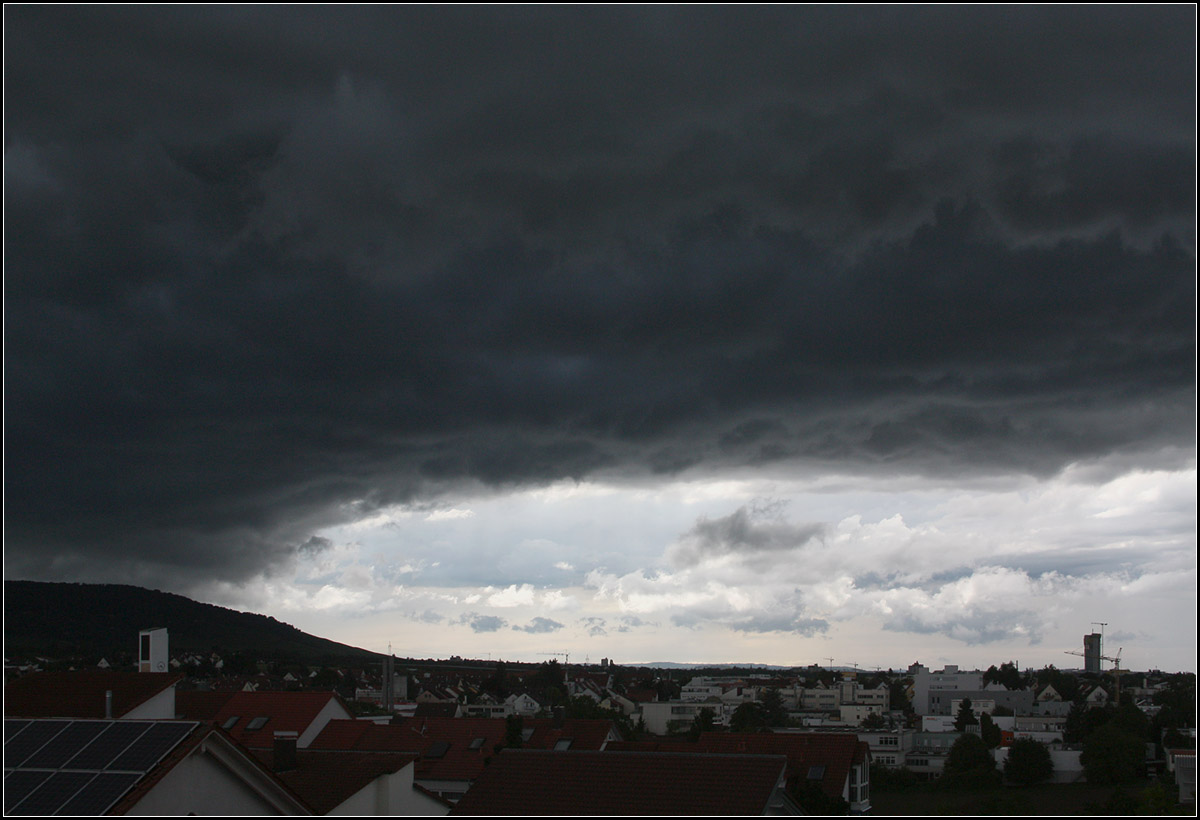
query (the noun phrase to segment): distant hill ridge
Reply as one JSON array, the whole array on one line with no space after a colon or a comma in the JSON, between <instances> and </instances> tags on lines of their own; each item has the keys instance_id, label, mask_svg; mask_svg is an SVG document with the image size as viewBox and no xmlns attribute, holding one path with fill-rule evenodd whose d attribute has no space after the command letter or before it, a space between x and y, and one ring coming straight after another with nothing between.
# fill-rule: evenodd
<instances>
[{"instance_id":1,"label":"distant hill ridge","mask_svg":"<svg viewBox=\"0 0 1200 820\"><path fill-rule=\"evenodd\" d=\"M131 655L136 651L138 630L153 627L168 628L171 652L245 652L266 659L286 658L316 664L375 657L376 653L310 635L270 617L197 602L182 596L128 585L4 581L5 655L39 654L50 658Z\"/></svg>"}]
</instances>

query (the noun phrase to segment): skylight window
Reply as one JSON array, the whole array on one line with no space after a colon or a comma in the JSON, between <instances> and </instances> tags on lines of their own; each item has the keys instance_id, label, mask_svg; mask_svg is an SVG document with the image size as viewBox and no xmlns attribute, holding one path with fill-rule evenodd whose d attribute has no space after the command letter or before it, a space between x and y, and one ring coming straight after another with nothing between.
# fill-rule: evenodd
<instances>
[{"instance_id":1,"label":"skylight window","mask_svg":"<svg viewBox=\"0 0 1200 820\"><path fill-rule=\"evenodd\" d=\"M229 718L222 724L222 728L227 731L231 730L241 717L236 715Z\"/></svg>"},{"instance_id":2,"label":"skylight window","mask_svg":"<svg viewBox=\"0 0 1200 820\"><path fill-rule=\"evenodd\" d=\"M469 748L475 750L482 748L486 738L480 737L472 740L470 744Z\"/></svg>"},{"instance_id":3,"label":"skylight window","mask_svg":"<svg viewBox=\"0 0 1200 820\"><path fill-rule=\"evenodd\" d=\"M568 750L573 742L573 738L567 738L556 741L553 750L560 751Z\"/></svg>"},{"instance_id":4,"label":"skylight window","mask_svg":"<svg viewBox=\"0 0 1200 820\"><path fill-rule=\"evenodd\" d=\"M260 729L269 721L269 716L259 716L252 719L249 723L246 728L247 731L251 731Z\"/></svg>"},{"instance_id":5,"label":"skylight window","mask_svg":"<svg viewBox=\"0 0 1200 820\"><path fill-rule=\"evenodd\" d=\"M822 780L824 776L826 767L823 765L814 765L809 768L807 779L810 780Z\"/></svg>"}]
</instances>

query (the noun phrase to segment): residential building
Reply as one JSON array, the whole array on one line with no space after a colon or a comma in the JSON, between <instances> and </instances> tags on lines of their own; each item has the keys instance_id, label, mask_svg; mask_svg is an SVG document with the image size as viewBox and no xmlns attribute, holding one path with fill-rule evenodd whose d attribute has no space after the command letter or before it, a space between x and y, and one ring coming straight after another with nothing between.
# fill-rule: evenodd
<instances>
[{"instance_id":1,"label":"residential building","mask_svg":"<svg viewBox=\"0 0 1200 820\"><path fill-rule=\"evenodd\" d=\"M122 814L159 816L196 814L238 816L268 814L305 815L313 813L307 805L247 751L215 727L195 721L5 719L5 815L83 815Z\"/></svg>"},{"instance_id":2,"label":"residential building","mask_svg":"<svg viewBox=\"0 0 1200 820\"><path fill-rule=\"evenodd\" d=\"M966 672L960 671L956 665L948 665L940 671L933 672L916 663L910 670L913 675L913 692L911 698L914 711L919 715L934 714L946 714L949 707L950 693L955 693L953 697L963 697L956 693L961 690L977 692L983 688L982 673L978 671Z\"/></svg>"},{"instance_id":3,"label":"residential building","mask_svg":"<svg viewBox=\"0 0 1200 820\"><path fill-rule=\"evenodd\" d=\"M237 692L222 705L213 720L243 745L249 748L273 748L274 734L279 731L296 732L298 748L307 748L330 720L353 719L353 714L339 696L330 692Z\"/></svg>"},{"instance_id":4,"label":"residential building","mask_svg":"<svg viewBox=\"0 0 1200 820\"><path fill-rule=\"evenodd\" d=\"M539 815L587 816L693 815L712 816L735 815L800 814L785 791L787 760L781 756L638 752L585 752L563 755L545 751L505 749L483 772L472 788L452 810L450 814L494 816Z\"/></svg>"},{"instance_id":5,"label":"residential building","mask_svg":"<svg viewBox=\"0 0 1200 820\"><path fill-rule=\"evenodd\" d=\"M174 719L176 715L176 686L182 677L175 672L156 673L121 672L99 669L88 669L68 672L38 672L20 677L7 684L4 693L4 715L11 717L115 718L132 719Z\"/></svg>"},{"instance_id":6,"label":"residential building","mask_svg":"<svg viewBox=\"0 0 1200 820\"><path fill-rule=\"evenodd\" d=\"M810 782L820 787L827 797L844 799L848 804L852 813L861 814L870 812L870 792L869 769L872 758L869 745L852 733L782 731L755 733L731 733L705 732L693 746L696 752L714 754L784 755L788 761L788 781L793 790L801 789Z\"/></svg>"},{"instance_id":7,"label":"residential building","mask_svg":"<svg viewBox=\"0 0 1200 820\"><path fill-rule=\"evenodd\" d=\"M352 816L375 815L439 816L447 814L451 805L414 782L416 755L378 751L331 751L296 748L294 737L277 737L275 748L254 750L255 756L310 806L314 814Z\"/></svg>"}]
</instances>

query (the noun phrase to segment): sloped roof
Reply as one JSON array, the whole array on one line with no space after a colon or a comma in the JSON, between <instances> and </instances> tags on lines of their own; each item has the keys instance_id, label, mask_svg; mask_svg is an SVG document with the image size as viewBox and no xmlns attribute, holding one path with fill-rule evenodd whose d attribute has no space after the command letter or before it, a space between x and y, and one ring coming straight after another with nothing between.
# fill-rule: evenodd
<instances>
[{"instance_id":1,"label":"sloped roof","mask_svg":"<svg viewBox=\"0 0 1200 820\"><path fill-rule=\"evenodd\" d=\"M567 754L538 750L506 750L496 756L450 813L454 815L761 815L768 809L785 769L786 760L780 756L585 752Z\"/></svg>"},{"instance_id":2,"label":"sloped roof","mask_svg":"<svg viewBox=\"0 0 1200 820\"><path fill-rule=\"evenodd\" d=\"M842 797L852 764L865 762L870 746L852 734L794 733L725 733L705 732L695 745L696 752L733 754L786 755L788 763L788 781L797 778L806 781L814 766L824 767L821 779L822 790L831 798Z\"/></svg>"},{"instance_id":3,"label":"sloped roof","mask_svg":"<svg viewBox=\"0 0 1200 820\"><path fill-rule=\"evenodd\" d=\"M332 701L341 702L337 695L331 692L272 692L237 692L217 711L214 721L225 729L240 743L248 747L269 747L273 745L274 731L292 731L302 734L314 721L322 710ZM254 729L249 728L254 718L268 717L266 722ZM226 723L235 716L238 720L226 729Z\"/></svg>"},{"instance_id":4,"label":"sloped roof","mask_svg":"<svg viewBox=\"0 0 1200 820\"><path fill-rule=\"evenodd\" d=\"M416 755L390 752L367 752L300 749L296 751L296 769L273 773L311 807L315 814L325 815L383 775L393 774L416 760ZM251 752L269 769L274 769L274 755L272 749L256 749Z\"/></svg>"},{"instance_id":5,"label":"sloped roof","mask_svg":"<svg viewBox=\"0 0 1200 820\"><path fill-rule=\"evenodd\" d=\"M221 709L236 692L225 691L177 690L175 695L176 701L175 707L177 716L183 719L207 721L213 722Z\"/></svg>"},{"instance_id":6,"label":"sloped roof","mask_svg":"<svg viewBox=\"0 0 1200 820\"><path fill-rule=\"evenodd\" d=\"M506 740L507 724L504 718L414 718L379 725L367 721L331 720L310 744L309 749L346 750L381 750L416 753L422 756L416 767L416 777L426 780L474 780ZM615 726L611 720L568 719L557 729L551 719L524 719L523 726L534 731L522 745L527 749L553 749L560 740L571 739L570 751L596 751L601 749Z\"/></svg>"},{"instance_id":7,"label":"sloped roof","mask_svg":"<svg viewBox=\"0 0 1200 820\"><path fill-rule=\"evenodd\" d=\"M613 721L608 719L565 719L560 727L555 727L553 719L524 719L523 727L535 729L528 740L524 742L523 748L553 750L560 740L571 740L569 751L602 751L610 735L615 734L619 737Z\"/></svg>"},{"instance_id":8,"label":"sloped roof","mask_svg":"<svg viewBox=\"0 0 1200 820\"><path fill-rule=\"evenodd\" d=\"M105 719L106 691L113 691L112 717L119 718L146 702L180 680L182 676L176 673L155 673L121 672L98 669L90 669L70 672L41 672L20 677L7 684L4 693L4 710L7 717L61 717Z\"/></svg>"},{"instance_id":9,"label":"sloped roof","mask_svg":"<svg viewBox=\"0 0 1200 820\"><path fill-rule=\"evenodd\" d=\"M310 749L380 750L416 753L421 756L416 766L416 778L424 780L474 780L484 768L487 759L495 754L495 748L505 742L506 724L505 719L485 718L411 718L382 725L363 721L331 720L310 745Z\"/></svg>"},{"instance_id":10,"label":"sloped roof","mask_svg":"<svg viewBox=\"0 0 1200 820\"><path fill-rule=\"evenodd\" d=\"M414 717L420 718L427 717L441 717L452 718L456 716L461 705L456 702L427 702L418 704L414 712Z\"/></svg>"}]
</instances>

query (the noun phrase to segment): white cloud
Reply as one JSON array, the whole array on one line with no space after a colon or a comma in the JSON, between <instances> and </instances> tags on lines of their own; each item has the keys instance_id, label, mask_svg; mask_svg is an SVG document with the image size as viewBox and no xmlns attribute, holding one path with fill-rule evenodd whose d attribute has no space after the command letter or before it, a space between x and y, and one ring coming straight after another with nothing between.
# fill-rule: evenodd
<instances>
[{"instance_id":1,"label":"white cloud","mask_svg":"<svg viewBox=\"0 0 1200 820\"><path fill-rule=\"evenodd\" d=\"M469 509L464 509L452 508L443 510L436 510L428 515L425 520L429 522L433 522L464 519L475 517L475 512Z\"/></svg>"}]
</instances>

